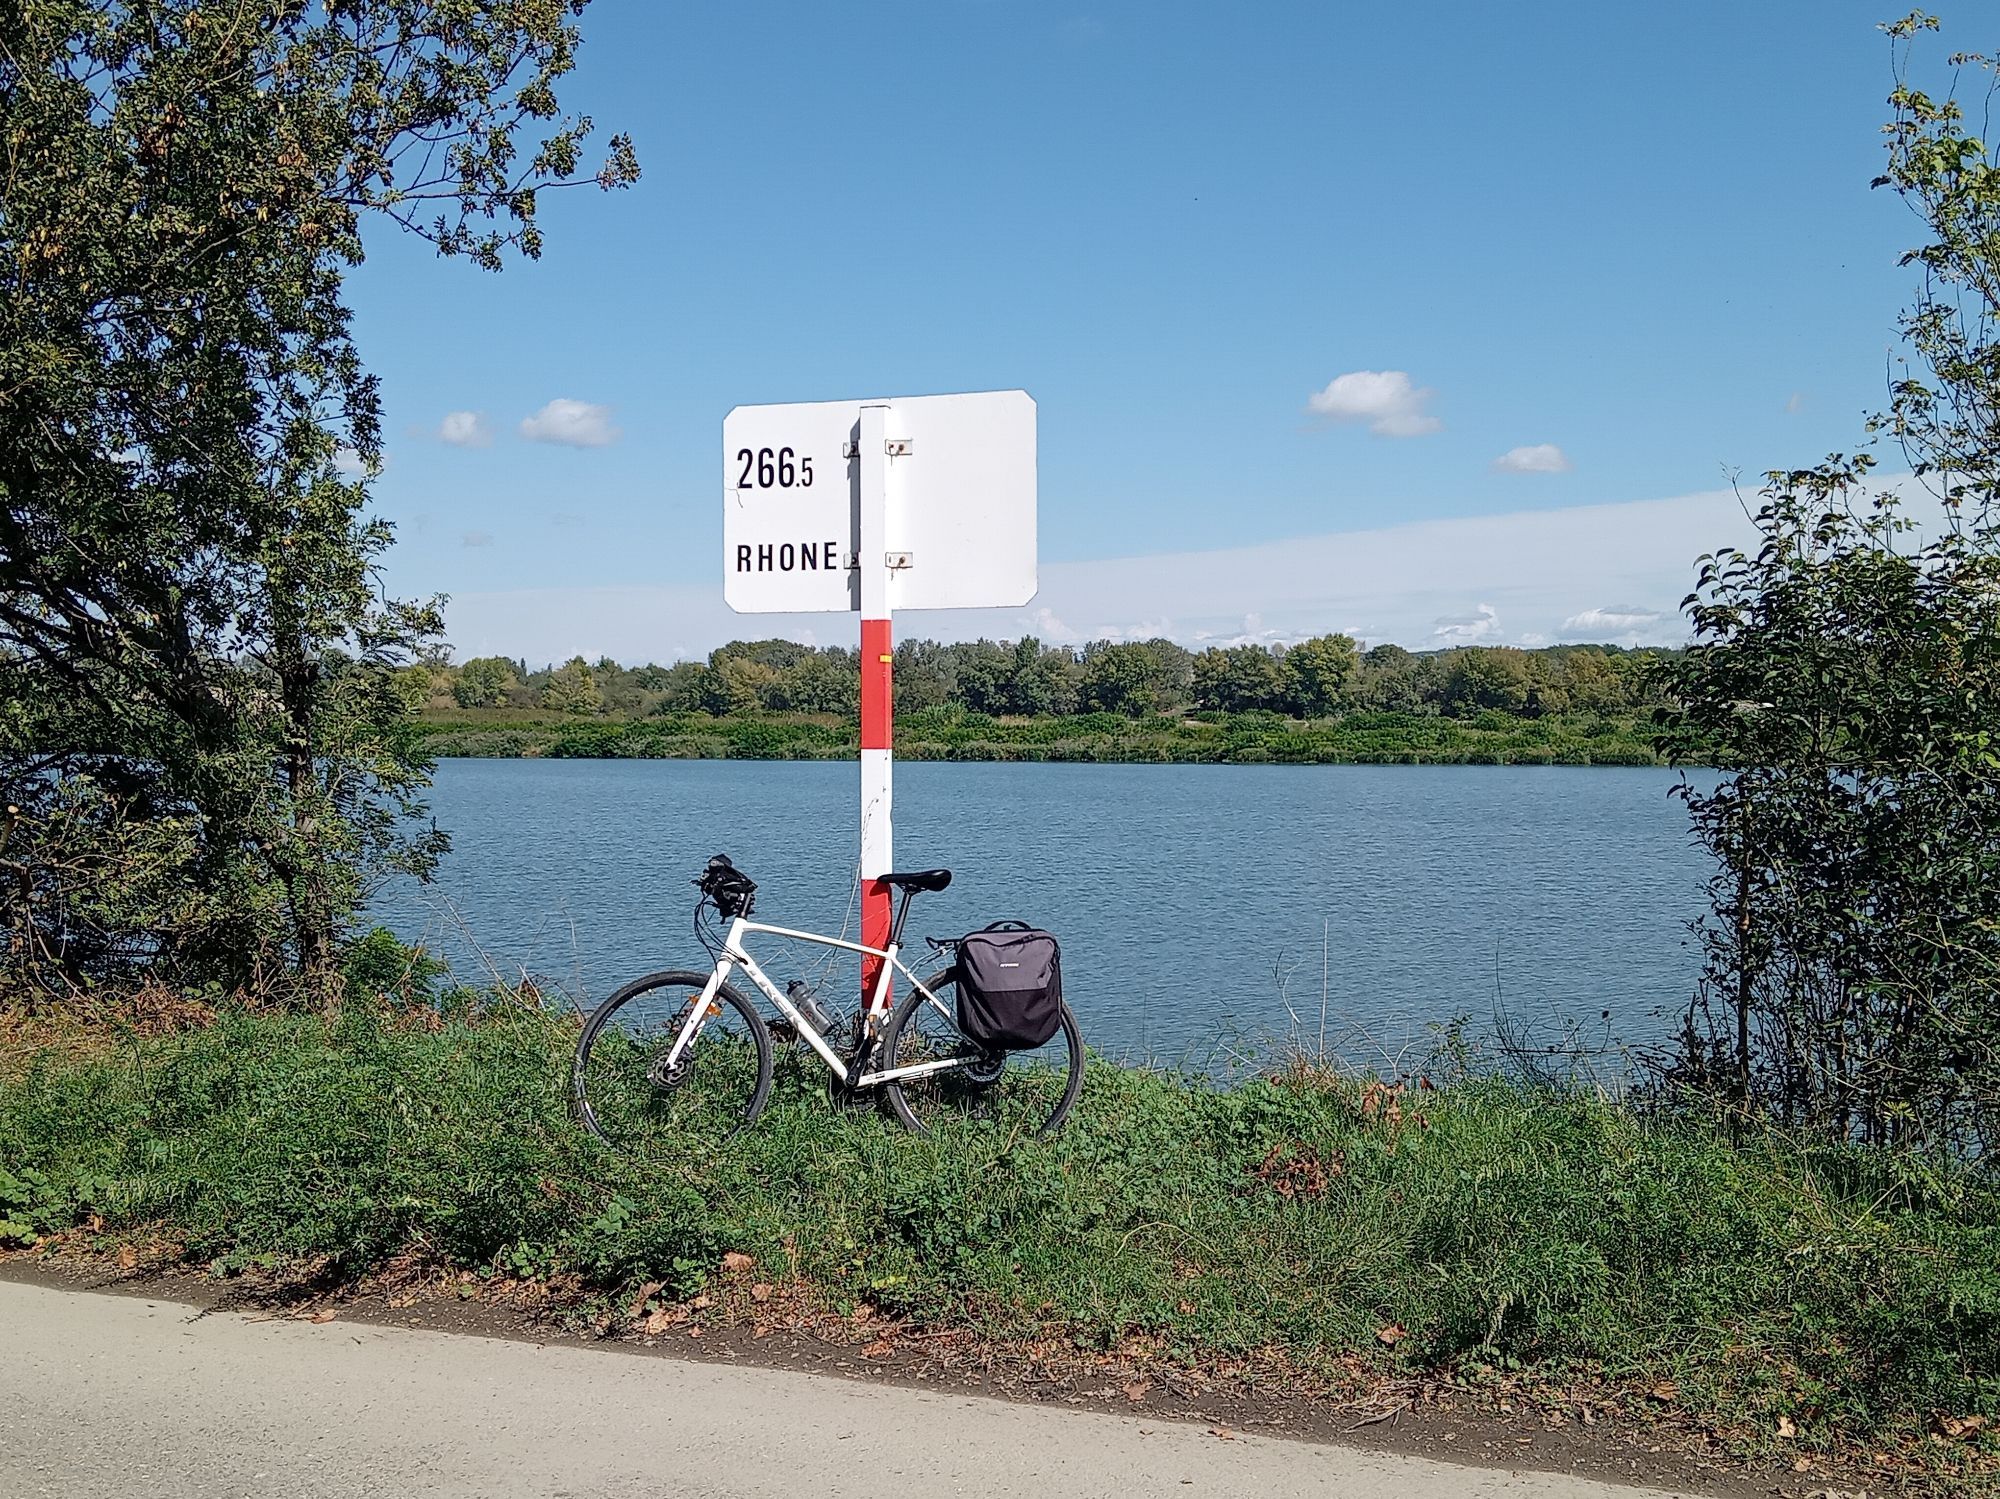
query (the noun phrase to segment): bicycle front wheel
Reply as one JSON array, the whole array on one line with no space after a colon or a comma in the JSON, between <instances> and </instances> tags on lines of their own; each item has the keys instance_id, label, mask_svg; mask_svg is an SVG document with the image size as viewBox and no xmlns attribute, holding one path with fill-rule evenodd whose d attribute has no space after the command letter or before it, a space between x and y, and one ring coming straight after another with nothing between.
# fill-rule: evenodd
<instances>
[{"instance_id":1,"label":"bicycle front wheel","mask_svg":"<svg viewBox=\"0 0 2000 1499\"><path fill-rule=\"evenodd\" d=\"M924 1135L940 1122L956 1118L976 1121L1017 1138L1038 1138L1054 1133L1065 1122L1081 1093L1085 1056L1078 1023L1066 1002L1061 1007L1059 1029L1043 1047L1028 1051L990 1052L965 1037L956 1022L957 974L947 969L924 981L934 999L914 988L897 1005L885 1034L880 1064L884 1069L949 1060L953 1066L885 1084L884 1091L899 1121L910 1131Z\"/></svg>"},{"instance_id":2,"label":"bicycle front wheel","mask_svg":"<svg viewBox=\"0 0 2000 1499\"><path fill-rule=\"evenodd\" d=\"M574 1057L572 1083L577 1115L583 1124L607 1144L629 1149L663 1133L691 1133L726 1139L754 1122L768 1099L773 1073L771 1044L766 1024L742 995L725 983L717 989L696 1034L672 1067L667 1066L667 1054L708 984L709 974L669 970L636 980L610 996L587 1020Z\"/></svg>"}]
</instances>

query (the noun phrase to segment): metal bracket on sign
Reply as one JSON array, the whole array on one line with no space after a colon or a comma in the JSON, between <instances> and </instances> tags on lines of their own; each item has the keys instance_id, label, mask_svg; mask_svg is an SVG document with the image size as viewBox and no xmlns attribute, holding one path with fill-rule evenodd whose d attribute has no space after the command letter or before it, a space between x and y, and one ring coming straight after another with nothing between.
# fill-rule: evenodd
<instances>
[{"instance_id":1,"label":"metal bracket on sign","mask_svg":"<svg viewBox=\"0 0 2000 1499\"><path fill-rule=\"evenodd\" d=\"M909 456L913 451L913 440L906 438L885 439L885 451L888 456ZM856 442L850 441L844 444L842 450L843 459L855 459L858 455Z\"/></svg>"},{"instance_id":2,"label":"metal bracket on sign","mask_svg":"<svg viewBox=\"0 0 2000 1499\"><path fill-rule=\"evenodd\" d=\"M913 564L913 553L906 551L890 551L885 554L885 567L891 571L906 570L911 568Z\"/></svg>"}]
</instances>

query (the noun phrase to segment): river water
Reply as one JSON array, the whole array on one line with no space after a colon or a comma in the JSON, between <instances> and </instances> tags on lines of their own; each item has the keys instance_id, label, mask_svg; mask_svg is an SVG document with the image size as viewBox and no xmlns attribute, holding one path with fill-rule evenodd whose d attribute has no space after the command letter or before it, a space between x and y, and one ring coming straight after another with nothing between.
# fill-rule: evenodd
<instances>
[{"instance_id":1,"label":"river water","mask_svg":"<svg viewBox=\"0 0 2000 1499\"><path fill-rule=\"evenodd\" d=\"M1005 916L1048 927L1063 940L1067 992L1092 1043L1122 1058L1213 1067L1296 1034L1329 1044L1380 1065L1417 1057L1456 1016L1478 1037L1493 1034L1497 1015L1529 1042L1646 1043L1670 1030L1692 990L1699 962L1685 926L1700 909L1706 858L1690 845L1685 810L1670 795L1679 773L1653 769L1534 767L1300 767L909 763L896 768L897 865L954 869L950 890L917 897L908 936L955 935ZM711 853L724 850L759 882L759 919L836 933L851 918L858 772L851 763L491 759L441 762L430 801L456 845L434 886L392 885L375 899L374 918L443 952L463 977L527 971L586 1005L637 974L663 967L707 967L690 929L691 880Z\"/></svg>"}]
</instances>

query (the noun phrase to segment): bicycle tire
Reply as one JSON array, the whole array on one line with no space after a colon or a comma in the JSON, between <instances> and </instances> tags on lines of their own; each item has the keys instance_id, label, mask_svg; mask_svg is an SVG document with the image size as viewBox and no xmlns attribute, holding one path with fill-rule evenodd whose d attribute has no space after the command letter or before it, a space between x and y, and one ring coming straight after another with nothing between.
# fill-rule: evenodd
<instances>
[{"instance_id":1,"label":"bicycle tire","mask_svg":"<svg viewBox=\"0 0 2000 1499\"><path fill-rule=\"evenodd\" d=\"M681 1124L720 1127L723 1139L735 1136L755 1122L769 1098L774 1068L771 1041L766 1024L743 995L726 983L718 988L711 1004L729 1006L751 1050L751 1056L728 1055L722 1047L701 1048L711 1020L696 1036L684 1060L690 1071L671 1083L653 1075L660 1054L678 1032L680 1020L708 983L709 974L670 969L645 976L622 987L596 1008L585 1023L572 1063L572 1095L578 1120L596 1137L612 1147L629 1148L647 1133ZM703 1105L712 1102L701 1090L734 1094L746 1071L750 1071L748 1096L739 1111L724 1098L712 1118L703 1119ZM615 1032L634 1045L632 1056L598 1059L599 1046L613 1031L622 1012L632 1025ZM684 992L652 1014L664 1022L649 1027L634 1008L639 1000L671 989ZM691 1107L675 1110L675 1095L685 1095ZM593 1091L592 1060L611 1062L598 1067ZM722 1057L697 1078L705 1060ZM634 1076L634 1064L644 1058L644 1069Z\"/></svg>"},{"instance_id":2,"label":"bicycle tire","mask_svg":"<svg viewBox=\"0 0 2000 1499\"><path fill-rule=\"evenodd\" d=\"M998 1053L997 1072L991 1081L979 1081L976 1074L953 1071L903 1083L892 1081L882 1087L894 1114L906 1130L919 1135L930 1133L930 1123L949 1114L988 1118L1013 1130L1035 1122L1042 1110L1035 1096L1054 1094L1053 1106L1032 1132L1032 1138L1046 1138L1065 1124L1081 1092L1085 1063L1081 1031L1067 1002L1061 1005L1058 1031L1049 1044L1033 1053ZM955 1006L956 970L946 969L923 981L950 1014L944 1015L915 987L897 1004L884 1035L880 1066L885 1067L954 1050L992 1057L957 1033ZM1056 1071L1054 1048L1059 1048L1066 1075L1057 1094L1048 1079L1021 1077L1029 1069ZM1001 1098L1010 1070L1016 1071L1014 1083L1028 1082L1025 1099ZM919 1040L914 1033L919 1020L931 1019L932 1031Z\"/></svg>"}]
</instances>

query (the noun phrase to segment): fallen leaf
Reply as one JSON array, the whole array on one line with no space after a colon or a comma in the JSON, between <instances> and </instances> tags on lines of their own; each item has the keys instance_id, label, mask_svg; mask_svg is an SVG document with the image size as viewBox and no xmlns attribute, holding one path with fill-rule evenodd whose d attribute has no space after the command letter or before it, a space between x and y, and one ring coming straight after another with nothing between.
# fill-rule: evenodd
<instances>
[{"instance_id":1,"label":"fallen leaf","mask_svg":"<svg viewBox=\"0 0 2000 1499\"><path fill-rule=\"evenodd\" d=\"M1660 1380L1653 1385L1650 1392L1653 1398L1665 1402L1671 1402L1678 1398L1679 1391L1676 1382L1669 1380Z\"/></svg>"},{"instance_id":2,"label":"fallen leaf","mask_svg":"<svg viewBox=\"0 0 2000 1499\"><path fill-rule=\"evenodd\" d=\"M1378 1330L1376 1336L1379 1342L1387 1346L1393 1346L1407 1336L1406 1329L1399 1323L1391 1323Z\"/></svg>"},{"instance_id":3,"label":"fallen leaf","mask_svg":"<svg viewBox=\"0 0 2000 1499\"><path fill-rule=\"evenodd\" d=\"M1123 1392L1128 1401L1136 1403L1142 1401L1150 1389L1150 1383L1142 1381L1136 1381L1125 1386Z\"/></svg>"},{"instance_id":4,"label":"fallen leaf","mask_svg":"<svg viewBox=\"0 0 2000 1499\"><path fill-rule=\"evenodd\" d=\"M1809 1471L1812 1465L1811 1458L1801 1457L1792 1462L1792 1472L1803 1473Z\"/></svg>"},{"instance_id":5,"label":"fallen leaf","mask_svg":"<svg viewBox=\"0 0 2000 1499\"><path fill-rule=\"evenodd\" d=\"M675 1319L666 1309L653 1311L644 1321L643 1330L647 1335L656 1335L670 1326Z\"/></svg>"},{"instance_id":6,"label":"fallen leaf","mask_svg":"<svg viewBox=\"0 0 2000 1499\"><path fill-rule=\"evenodd\" d=\"M1222 1426L1208 1428L1208 1433L1218 1439L1227 1441L1235 1439L1235 1435L1229 1428Z\"/></svg>"},{"instance_id":7,"label":"fallen leaf","mask_svg":"<svg viewBox=\"0 0 2000 1499\"><path fill-rule=\"evenodd\" d=\"M629 1318L636 1319L642 1314L648 1301L662 1289L662 1283L656 1281L646 1283L639 1288L630 1304L627 1314Z\"/></svg>"},{"instance_id":8,"label":"fallen leaf","mask_svg":"<svg viewBox=\"0 0 2000 1499\"><path fill-rule=\"evenodd\" d=\"M721 1261L721 1269L726 1273L734 1274L747 1272L755 1267L755 1260L749 1255L735 1251L731 1251L724 1254Z\"/></svg>"},{"instance_id":9,"label":"fallen leaf","mask_svg":"<svg viewBox=\"0 0 2000 1499\"><path fill-rule=\"evenodd\" d=\"M894 1346L891 1340L883 1337L867 1345L860 1350L860 1357L871 1359L881 1359L890 1357L894 1352Z\"/></svg>"},{"instance_id":10,"label":"fallen leaf","mask_svg":"<svg viewBox=\"0 0 2000 1499\"><path fill-rule=\"evenodd\" d=\"M312 1323L323 1324L335 1320L336 1312L332 1307L324 1307L314 1312L309 1319Z\"/></svg>"},{"instance_id":11,"label":"fallen leaf","mask_svg":"<svg viewBox=\"0 0 2000 1499\"><path fill-rule=\"evenodd\" d=\"M1939 1417L1939 1425L1944 1435L1956 1439L1967 1439L1983 1429L1988 1423L1987 1418L1976 1413L1961 1417Z\"/></svg>"},{"instance_id":12,"label":"fallen leaf","mask_svg":"<svg viewBox=\"0 0 2000 1499\"><path fill-rule=\"evenodd\" d=\"M1775 1430L1776 1435L1781 1439L1790 1439L1796 1437L1797 1433L1796 1426L1788 1416L1780 1415L1777 1419Z\"/></svg>"},{"instance_id":13,"label":"fallen leaf","mask_svg":"<svg viewBox=\"0 0 2000 1499\"><path fill-rule=\"evenodd\" d=\"M761 1303L769 1300L774 1292L771 1285L767 1283L757 1283L750 1288L750 1294L753 1301Z\"/></svg>"},{"instance_id":14,"label":"fallen leaf","mask_svg":"<svg viewBox=\"0 0 2000 1499\"><path fill-rule=\"evenodd\" d=\"M698 1310L706 1309L712 1305L712 1299L705 1294L696 1297L689 1304L693 1309Z\"/></svg>"},{"instance_id":15,"label":"fallen leaf","mask_svg":"<svg viewBox=\"0 0 2000 1499\"><path fill-rule=\"evenodd\" d=\"M117 1262L120 1268L127 1269L135 1268L137 1261L137 1252L132 1246L128 1245L120 1248L117 1255Z\"/></svg>"}]
</instances>

